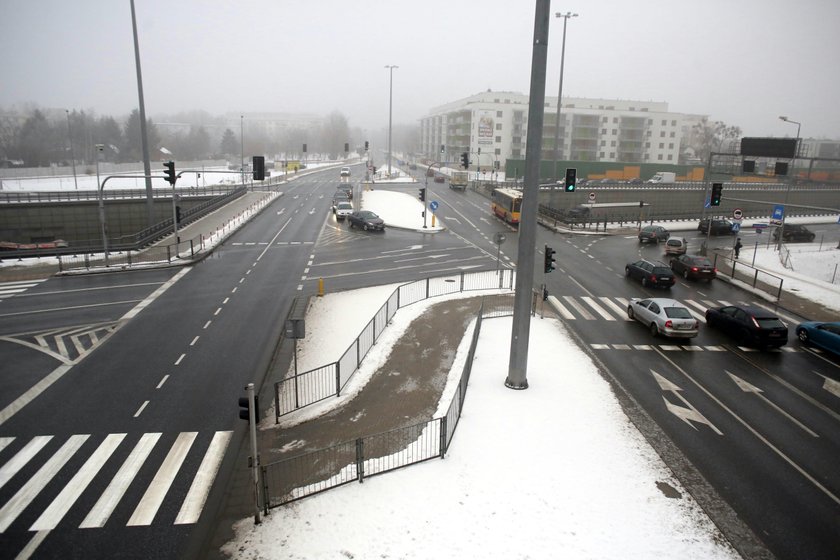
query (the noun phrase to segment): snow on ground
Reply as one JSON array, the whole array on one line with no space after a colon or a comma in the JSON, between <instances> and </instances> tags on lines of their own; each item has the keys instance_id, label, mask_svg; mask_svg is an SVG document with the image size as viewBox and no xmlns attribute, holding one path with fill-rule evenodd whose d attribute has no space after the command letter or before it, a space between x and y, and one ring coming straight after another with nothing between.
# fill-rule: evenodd
<instances>
[{"instance_id":1,"label":"snow on ground","mask_svg":"<svg viewBox=\"0 0 840 560\"><path fill-rule=\"evenodd\" d=\"M236 559L311 558L552 558L560 555L571 558L645 558L724 559L738 556L626 417L589 357L569 339L562 324L550 319L532 321L530 348L551 348L551 352L530 352L528 370L529 390L516 392L504 387L510 342L511 318L484 320L463 415L447 457L368 479L362 484L351 484L272 510L259 527L249 517L236 524L236 537L222 549ZM394 287L325 295L317 300L307 315L308 338L299 341L302 360L333 359L347 347L332 321L338 308L346 318L365 314L383 303ZM383 335L398 338L411 321L440 297L401 309ZM378 342L350 384L364 385L389 352L390 343ZM465 360L470 336L467 332L452 369L458 372ZM450 382L437 410L442 413L451 401L453 386ZM323 409L340 404L335 401L318 405Z\"/></svg>"}]
</instances>

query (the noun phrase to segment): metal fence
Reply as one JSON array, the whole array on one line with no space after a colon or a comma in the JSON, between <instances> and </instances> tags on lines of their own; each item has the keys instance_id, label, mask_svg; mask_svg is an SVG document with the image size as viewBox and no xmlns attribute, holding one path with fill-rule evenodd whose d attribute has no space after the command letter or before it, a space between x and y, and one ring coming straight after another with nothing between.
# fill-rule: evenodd
<instances>
[{"instance_id":1,"label":"metal fence","mask_svg":"<svg viewBox=\"0 0 840 560\"><path fill-rule=\"evenodd\" d=\"M513 289L515 273L509 269L502 269L430 278L402 285L396 289L337 361L308 371L295 374L274 384L275 420L302 407L308 406L329 398L339 396L398 309L432 297L473 290L498 289Z\"/></svg>"},{"instance_id":2,"label":"metal fence","mask_svg":"<svg viewBox=\"0 0 840 560\"><path fill-rule=\"evenodd\" d=\"M720 274L724 274L733 279L740 281L769 294L775 294L775 302L777 303L781 300L783 283L784 279L780 277L757 268L741 260L735 259L720 253L715 253L713 263Z\"/></svg>"},{"instance_id":3,"label":"metal fence","mask_svg":"<svg viewBox=\"0 0 840 560\"><path fill-rule=\"evenodd\" d=\"M176 260L191 260L196 258L205 247L205 240L203 234L195 238L168 245L155 246L140 250L130 249L110 251L106 262L104 253L62 255L58 255L59 272L106 267L126 268L142 264L159 263L171 263Z\"/></svg>"},{"instance_id":4,"label":"metal fence","mask_svg":"<svg viewBox=\"0 0 840 560\"><path fill-rule=\"evenodd\" d=\"M428 421L364 437L261 466L263 486L263 508L266 510L358 480L362 482L365 478L436 458L444 458L454 435L464 404L483 318L511 316L513 312L513 293L484 297L476 316L476 322L466 360L460 374L459 382L445 415Z\"/></svg>"}]
</instances>

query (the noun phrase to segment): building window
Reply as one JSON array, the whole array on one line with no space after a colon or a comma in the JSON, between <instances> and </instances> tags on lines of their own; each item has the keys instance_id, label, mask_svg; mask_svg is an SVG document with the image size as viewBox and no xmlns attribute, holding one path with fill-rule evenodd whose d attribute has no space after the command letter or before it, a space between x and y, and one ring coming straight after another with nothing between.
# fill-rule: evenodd
<instances>
[{"instance_id":1,"label":"building window","mask_svg":"<svg viewBox=\"0 0 840 560\"><path fill-rule=\"evenodd\" d=\"M672 126L676 126L677 122L676 120L672 120L671 123Z\"/></svg>"},{"instance_id":2,"label":"building window","mask_svg":"<svg viewBox=\"0 0 840 560\"><path fill-rule=\"evenodd\" d=\"M616 153L612 152L611 151L610 156L611 159L615 159L615 154Z\"/></svg>"},{"instance_id":3,"label":"building window","mask_svg":"<svg viewBox=\"0 0 840 560\"><path fill-rule=\"evenodd\" d=\"M617 130L616 129L612 129L612 135L616 135L617 134Z\"/></svg>"},{"instance_id":4,"label":"building window","mask_svg":"<svg viewBox=\"0 0 840 560\"><path fill-rule=\"evenodd\" d=\"M495 155L501 155L501 150L500 148L496 148L494 152L495 152Z\"/></svg>"},{"instance_id":5,"label":"building window","mask_svg":"<svg viewBox=\"0 0 840 560\"><path fill-rule=\"evenodd\" d=\"M664 137L663 138L665 137L665 132L663 131L660 132L660 137Z\"/></svg>"},{"instance_id":6,"label":"building window","mask_svg":"<svg viewBox=\"0 0 840 560\"><path fill-rule=\"evenodd\" d=\"M670 153L667 157L668 162L669 161L672 161L673 157Z\"/></svg>"},{"instance_id":7,"label":"building window","mask_svg":"<svg viewBox=\"0 0 840 560\"><path fill-rule=\"evenodd\" d=\"M660 143L659 145L659 149L664 149L664 143Z\"/></svg>"},{"instance_id":8,"label":"building window","mask_svg":"<svg viewBox=\"0 0 840 560\"><path fill-rule=\"evenodd\" d=\"M611 147L615 147L616 145L616 141L614 140L612 141L611 142Z\"/></svg>"},{"instance_id":9,"label":"building window","mask_svg":"<svg viewBox=\"0 0 840 560\"><path fill-rule=\"evenodd\" d=\"M668 147L669 149L673 149L674 148L674 144L673 143L669 143Z\"/></svg>"},{"instance_id":10,"label":"building window","mask_svg":"<svg viewBox=\"0 0 840 560\"><path fill-rule=\"evenodd\" d=\"M660 153L657 157L657 158L659 161L663 160L663 155L661 154Z\"/></svg>"},{"instance_id":11,"label":"building window","mask_svg":"<svg viewBox=\"0 0 840 560\"><path fill-rule=\"evenodd\" d=\"M502 125L501 123L497 123L495 127L496 130L502 130Z\"/></svg>"},{"instance_id":12,"label":"building window","mask_svg":"<svg viewBox=\"0 0 840 560\"><path fill-rule=\"evenodd\" d=\"M497 111L495 116L501 118L503 115L503 111Z\"/></svg>"},{"instance_id":13,"label":"building window","mask_svg":"<svg viewBox=\"0 0 840 560\"><path fill-rule=\"evenodd\" d=\"M673 132L670 132L670 137L673 138L675 137L675 132L671 131Z\"/></svg>"},{"instance_id":14,"label":"building window","mask_svg":"<svg viewBox=\"0 0 840 560\"><path fill-rule=\"evenodd\" d=\"M601 133L602 135L606 135L607 133L607 129L601 129Z\"/></svg>"},{"instance_id":15,"label":"building window","mask_svg":"<svg viewBox=\"0 0 840 560\"><path fill-rule=\"evenodd\" d=\"M662 120L661 123L662 126L666 126L667 124L667 120Z\"/></svg>"},{"instance_id":16,"label":"building window","mask_svg":"<svg viewBox=\"0 0 840 560\"><path fill-rule=\"evenodd\" d=\"M618 119L617 117L613 117L613 123L618 123Z\"/></svg>"},{"instance_id":17,"label":"building window","mask_svg":"<svg viewBox=\"0 0 840 560\"><path fill-rule=\"evenodd\" d=\"M600 158L604 158L604 154L606 154L602 151L598 153Z\"/></svg>"},{"instance_id":18,"label":"building window","mask_svg":"<svg viewBox=\"0 0 840 560\"><path fill-rule=\"evenodd\" d=\"M501 136L496 136L495 138L495 142L497 143L501 143L502 139Z\"/></svg>"},{"instance_id":19,"label":"building window","mask_svg":"<svg viewBox=\"0 0 840 560\"><path fill-rule=\"evenodd\" d=\"M515 136L513 137L512 138L512 143L515 144L520 144L521 142L521 137Z\"/></svg>"},{"instance_id":20,"label":"building window","mask_svg":"<svg viewBox=\"0 0 840 560\"><path fill-rule=\"evenodd\" d=\"M649 148L648 149L650 148L650 142L646 142L645 144L645 148Z\"/></svg>"},{"instance_id":21,"label":"building window","mask_svg":"<svg viewBox=\"0 0 840 560\"><path fill-rule=\"evenodd\" d=\"M651 126L653 122L652 119L648 119L647 125L648 124L650 126Z\"/></svg>"},{"instance_id":22,"label":"building window","mask_svg":"<svg viewBox=\"0 0 840 560\"><path fill-rule=\"evenodd\" d=\"M604 123L608 122L608 118L606 117L602 117L602 122Z\"/></svg>"},{"instance_id":23,"label":"building window","mask_svg":"<svg viewBox=\"0 0 840 560\"><path fill-rule=\"evenodd\" d=\"M600 143L601 146L606 146L606 142L605 140L601 140Z\"/></svg>"}]
</instances>

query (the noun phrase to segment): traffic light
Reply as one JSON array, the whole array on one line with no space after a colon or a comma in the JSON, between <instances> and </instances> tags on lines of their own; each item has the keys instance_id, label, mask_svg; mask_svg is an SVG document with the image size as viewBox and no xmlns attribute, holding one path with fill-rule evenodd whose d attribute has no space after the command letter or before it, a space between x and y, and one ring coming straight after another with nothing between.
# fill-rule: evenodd
<instances>
[{"instance_id":1,"label":"traffic light","mask_svg":"<svg viewBox=\"0 0 840 560\"><path fill-rule=\"evenodd\" d=\"M176 182L176 177L174 163L173 161L169 161L164 163L164 172L165 178L173 187Z\"/></svg>"},{"instance_id":2,"label":"traffic light","mask_svg":"<svg viewBox=\"0 0 840 560\"><path fill-rule=\"evenodd\" d=\"M253 180L260 180L260 181L265 179L265 160L264 156L253 156L252 158Z\"/></svg>"},{"instance_id":3,"label":"traffic light","mask_svg":"<svg viewBox=\"0 0 840 560\"><path fill-rule=\"evenodd\" d=\"M369 143L370 142L366 141L364 143L364 150L367 152L369 149Z\"/></svg>"},{"instance_id":4,"label":"traffic light","mask_svg":"<svg viewBox=\"0 0 840 560\"><path fill-rule=\"evenodd\" d=\"M307 152L307 145L305 142L302 147L303 154Z\"/></svg>"},{"instance_id":5,"label":"traffic light","mask_svg":"<svg viewBox=\"0 0 840 560\"><path fill-rule=\"evenodd\" d=\"M441 144L440 151L441 154L445 153L445 145L443 144Z\"/></svg>"},{"instance_id":6,"label":"traffic light","mask_svg":"<svg viewBox=\"0 0 840 560\"><path fill-rule=\"evenodd\" d=\"M175 208L176 214L176 223L180 225L181 221L181 210L180 206L176 206Z\"/></svg>"},{"instance_id":7,"label":"traffic light","mask_svg":"<svg viewBox=\"0 0 840 560\"><path fill-rule=\"evenodd\" d=\"M348 153L349 151L349 143L345 143L344 145L344 149L345 153Z\"/></svg>"},{"instance_id":8,"label":"traffic light","mask_svg":"<svg viewBox=\"0 0 840 560\"><path fill-rule=\"evenodd\" d=\"M469 167L469 153L467 152L463 152L460 157L461 161L461 165L464 169L468 169Z\"/></svg>"},{"instance_id":9,"label":"traffic light","mask_svg":"<svg viewBox=\"0 0 840 560\"><path fill-rule=\"evenodd\" d=\"M712 188L712 192L710 200L710 206L719 206L721 201L721 196L723 184L721 183L713 183Z\"/></svg>"},{"instance_id":10,"label":"traffic light","mask_svg":"<svg viewBox=\"0 0 840 560\"><path fill-rule=\"evenodd\" d=\"M565 176L565 192L574 192L576 187L576 168L567 168Z\"/></svg>"},{"instance_id":11,"label":"traffic light","mask_svg":"<svg viewBox=\"0 0 840 560\"><path fill-rule=\"evenodd\" d=\"M426 198L426 188L420 188L419 191L419 200L425 202Z\"/></svg>"},{"instance_id":12,"label":"traffic light","mask_svg":"<svg viewBox=\"0 0 840 560\"><path fill-rule=\"evenodd\" d=\"M247 396L245 397L241 397L238 399L239 409L239 418L250 422L250 413L249 400ZM254 395L255 408L254 412L255 418L258 422L259 412L259 406L258 395Z\"/></svg>"},{"instance_id":13,"label":"traffic light","mask_svg":"<svg viewBox=\"0 0 840 560\"><path fill-rule=\"evenodd\" d=\"M544 272L549 273L555 270L555 260L553 256L556 251L547 245L545 245L544 250Z\"/></svg>"}]
</instances>

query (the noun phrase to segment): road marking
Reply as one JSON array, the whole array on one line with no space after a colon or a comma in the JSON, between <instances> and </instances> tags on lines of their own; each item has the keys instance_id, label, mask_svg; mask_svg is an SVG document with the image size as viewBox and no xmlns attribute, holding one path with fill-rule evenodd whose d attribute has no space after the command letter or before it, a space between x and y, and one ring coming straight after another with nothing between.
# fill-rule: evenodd
<instances>
[{"instance_id":1,"label":"road marking","mask_svg":"<svg viewBox=\"0 0 840 560\"><path fill-rule=\"evenodd\" d=\"M680 406L672 403L663 395L663 400L666 406L666 409L697 431L697 427L691 422L705 424L718 435L722 436L723 434L718 428L707 419L681 394L682 390L679 386L654 371L651 368L650 371L662 391L671 393L686 406Z\"/></svg>"},{"instance_id":2,"label":"road marking","mask_svg":"<svg viewBox=\"0 0 840 560\"><path fill-rule=\"evenodd\" d=\"M228 297L227 297L223 300L222 304L224 305L228 303L230 298Z\"/></svg>"},{"instance_id":3,"label":"road marking","mask_svg":"<svg viewBox=\"0 0 840 560\"><path fill-rule=\"evenodd\" d=\"M555 296L549 296L548 299L549 303L560 313L562 317L566 319L571 320L575 319L574 315L570 312L568 310Z\"/></svg>"},{"instance_id":4,"label":"road marking","mask_svg":"<svg viewBox=\"0 0 840 560\"><path fill-rule=\"evenodd\" d=\"M567 303L579 313L584 319L589 320L593 320L596 318L574 300L574 298L570 296L563 296Z\"/></svg>"},{"instance_id":5,"label":"road marking","mask_svg":"<svg viewBox=\"0 0 840 560\"><path fill-rule=\"evenodd\" d=\"M179 357L174 364L176 366L180 364L185 357L187 355L184 353L182 353Z\"/></svg>"},{"instance_id":6,"label":"road marking","mask_svg":"<svg viewBox=\"0 0 840 560\"><path fill-rule=\"evenodd\" d=\"M782 409L763 395L763 390L757 386L753 385L737 376L727 370L724 370L738 387L744 392L754 394L776 411L780 413L798 426L804 431L813 437L820 437L815 433L797 420L791 415Z\"/></svg>"},{"instance_id":7,"label":"road marking","mask_svg":"<svg viewBox=\"0 0 840 560\"><path fill-rule=\"evenodd\" d=\"M615 304L610 298L602 296L598 298L606 305L614 311L618 316L623 318L626 321L634 321L628 317L626 313L626 308L623 308Z\"/></svg>"},{"instance_id":8,"label":"road marking","mask_svg":"<svg viewBox=\"0 0 840 560\"><path fill-rule=\"evenodd\" d=\"M107 521L160 437L162 433L145 433L138 442L117 473L99 499L79 526L79 528L102 528Z\"/></svg>"},{"instance_id":9,"label":"road marking","mask_svg":"<svg viewBox=\"0 0 840 560\"><path fill-rule=\"evenodd\" d=\"M36 436L31 440L9 461L0 469L0 489L22 468L51 440L53 436ZM7 444L14 440L14 438L3 438L8 439Z\"/></svg>"},{"instance_id":10,"label":"road marking","mask_svg":"<svg viewBox=\"0 0 840 560\"><path fill-rule=\"evenodd\" d=\"M91 308L110 306L119 305L123 305L141 302L141 300L125 300L120 301L92 304L64 307L35 310L31 310L19 312L0 314L0 317L11 317L25 315L30 315L46 313L58 311L66 311Z\"/></svg>"},{"instance_id":11,"label":"road marking","mask_svg":"<svg viewBox=\"0 0 840 560\"><path fill-rule=\"evenodd\" d=\"M189 346L194 346L199 339L200 338L197 334L191 342L190 342Z\"/></svg>"},{"instance_id":12,"label":"road marking","mask_svg":"<svg viewBox=\"0 0 840 560\"><path fill-rule=\"evenodd\" d=\"M220 306L214 313L214 316L218 316L222 309Z\"/></svg>"},{"instance_id":13,"label":"road marking","mask_svg":"<svg viewBox=\"0 0 840 560\"><path fill-rule=\"evenodd\" d=\"M590 297L586 296L581 296L581 299L603 318L609 321L615 321L614 317L608 313Z\"/></svg>"},{"instance_id":14,"label":"road marking","mask_svg":"<svg viewBox=\"0 0 840 560\"><path fill-rule=\"evenodd\" d=\"M212 320L208 320L203 327L203 330L205 330L209 327L212 322Z\"/></svg>"},{"instance_id":15,"label":"road marking","mask_svg":"<svg viewBox=\"0 0 840 560\"><path fill-rule=\"evenodd\" d=\"M139 417L139 416L149 403L150 401L147 400L143 402L143 403L134 415L133 417L135 418Z\"/></svg>"},{"instance_id":16,"label":"road marking","mask_svg":"<svg viewBox=\"0 0 840 560\"><path fill-rule=\"evenodd\" d=\"M168 379L170 377L169 374L164 375L164 376L156 387L156 389L160 389L165 383Z\"/></svg>"},{"instance_id":17,"label":"road marking","mask_svg":"<svg viewBox=\"0 0 840 560\"><path fill-rule=\"evenodd\" d=\"M89 437L89 434L71 436L65 443L41 468L4 506L0 510L0 533L4 533L11 524L47 485L58 472Z\"/></svg>"},{"instance_id":18,"label":"road marking","mask_svg":"<svg viewBox=\"0 0 840 560\"><path fill-rule=\"evenodd\" d=\"M123 316L120 321L127 320L136 316L139 312L150 304L167 290L192 269L188 267L185 267L162 285L156 290Z\"/></svg>"},{"instance_id":19,"label":"road marking","mask_svg":"<svg viewBox=\"0 0 840 560\"><path fill-rule=\"evenodd\" d=\"M31 531L44 531L54 529L87 487L94 477L127 435L123 433L119 434L109 434L105 439L53 501L29 529Z\"/></svg>"},{"instance_id":20,"label":"road marking","mask_svg":"<svg viewBox=\"0 0 840 560\"><path fill-rule=\"evenodd\" d=\"M197 522L219 468L232 434L231 430L223 432L216 432L204 457L175 521L175 525L193 523Z\"/></svg>"},{"instance_id":21,"label":"road marking","mask_svg":"<svg viewBox=\"0 0 840 560\"><path fill-rule=\"evenodd\" d=\"M145 526L151 524L192 444L198 432L181 432L164 460L128 522L126 526Z\"/></svg>"},{"instance_id":22,"label":"road marking","mask_svg":"<svg viewBox=\"0 0 840 560\"><path fill-rule=\"evenodd\" d=\"M72 364L64 364L55 369L48 375L25 392L19 397L0 412L0 426L5 422L59 379L68 371L72 368Z\"/></svg>"}]
</instances>

